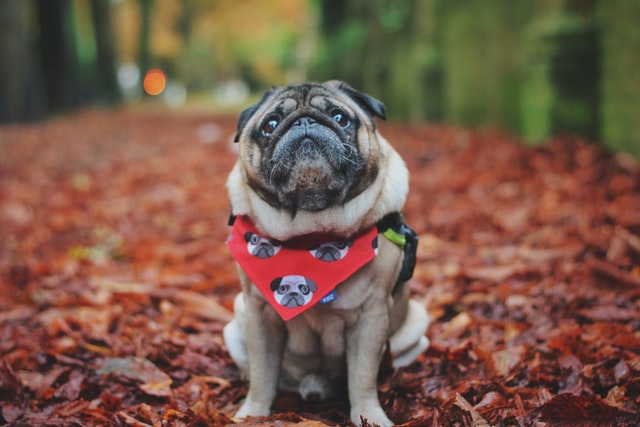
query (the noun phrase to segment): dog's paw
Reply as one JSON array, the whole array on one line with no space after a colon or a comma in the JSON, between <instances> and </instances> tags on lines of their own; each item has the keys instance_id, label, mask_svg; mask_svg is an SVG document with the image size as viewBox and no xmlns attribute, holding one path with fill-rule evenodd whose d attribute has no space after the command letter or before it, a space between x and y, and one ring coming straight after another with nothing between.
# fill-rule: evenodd
<instances>
[{"instance_id":1,"label":"dog's paw","mask_svg":"<svg viewBox=\"0 0 640 427\"><path fill-rule=\"evenodd\" d=\"M244 418L248 416L266 416L270 415L270 405L267 405L252 401L247 399L237 412L235 413L234 418Z\"/></svg>"},{"instance_id":2,"label":"dog's paw","mask_svg":"<svg viewBox=\"0 0 640 427\"><path fill-rule=\"evenodd\" d=\"M386 415L379 405L369 405L363 408L355 407L351 409L350 414L351 419L354 425L359 426L368 426L377 425L381 427L392 427L394 424Z\"/></svg>"}]
</instances>

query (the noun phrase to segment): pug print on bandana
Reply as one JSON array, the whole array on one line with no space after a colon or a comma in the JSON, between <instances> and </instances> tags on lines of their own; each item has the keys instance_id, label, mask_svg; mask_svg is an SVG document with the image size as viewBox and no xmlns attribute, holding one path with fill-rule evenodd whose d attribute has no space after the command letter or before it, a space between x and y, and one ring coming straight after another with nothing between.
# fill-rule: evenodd
<instances>
[{"instance_id":1,"label":"pug print on bandana","mask_svg":"<svg viewBox=\"0 0 640 427\"><path fill-rule=\"evenodd\" d=\"M232 254L241 267L267 300L285 321L289 320L317 304L327 304L337 298L336 287L373 259L378 253L378 231L376 226L350 240L341 242L320 242L298 243L292 245L261 235L250 220L245 217L236 217L227 244Z\"/></svg>"}]
</instances>

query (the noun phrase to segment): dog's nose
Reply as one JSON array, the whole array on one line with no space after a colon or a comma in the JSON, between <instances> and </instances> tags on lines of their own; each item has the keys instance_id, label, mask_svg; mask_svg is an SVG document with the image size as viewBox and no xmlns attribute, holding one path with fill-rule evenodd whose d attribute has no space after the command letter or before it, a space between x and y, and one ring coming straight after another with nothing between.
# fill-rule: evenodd
<instances>
[{"instance_id":1,"label":"dog's nose","mask_svg":"<svg viewBox=\"0 0 640 427\"><path fill-rule=\"evenodd\" d=\"M308 128L316 123L316 120L310 117L305 116L298 119L294 122L294 126L303 126L304 128Z\"/></svg>"}]
</instances>

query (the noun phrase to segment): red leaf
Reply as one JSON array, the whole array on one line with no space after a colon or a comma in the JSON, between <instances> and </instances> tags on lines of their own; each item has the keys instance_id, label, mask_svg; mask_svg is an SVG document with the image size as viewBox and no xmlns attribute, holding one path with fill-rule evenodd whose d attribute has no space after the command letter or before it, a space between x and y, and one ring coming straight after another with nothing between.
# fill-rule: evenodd
<instances>
[{"instance_id":1,"label":"red leaf","mask_svg":"<svg viewBox=\"0 0 640 427\"><path fill-rule=\"evenodd\" d=\"M640 418L636 415L608 405L596 397L590 396L579 396L568 394L562 394L557 396L542 406L541 411L540 419L554 426L583 426L587 427L594 426L635 426L640 420Z\"/></svg>"}]
</instances>

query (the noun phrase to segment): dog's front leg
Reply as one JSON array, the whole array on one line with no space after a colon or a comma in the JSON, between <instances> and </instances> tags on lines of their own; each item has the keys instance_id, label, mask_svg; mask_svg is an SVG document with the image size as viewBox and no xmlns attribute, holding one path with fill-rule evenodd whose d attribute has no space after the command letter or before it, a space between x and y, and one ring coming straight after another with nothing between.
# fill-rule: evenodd
<instances>
[{"instance_id":1,"label":"dog's front leg","mask_svg":"<svg viewBox=\"0 0 640 427\"><path fill-rule=\"evenodd\" d=\"M265 300L248 294L246 302L247 306L246 314L247 318L247 338L246 342L249 359L249 390L246 400L235 416L239 418L250 416L270 415L271 405L276 395L278 382L282 360L285 332L283 322Z\"/></svg>"},{"instance_id":2,"label":"dog's front leg","mask_svg":"<svg viewBox=\"0 0 640 427\"><path fill-rule=\"evenodd\" d=\"M370 424L377 424L383 427L392 426L393 422L385 414L380 404L377 392L377 376L386 339L386 332L389 326L389 319L385 304L375 304L362 310L359 318L347 333L348 390L351 407L350 416L352 421L356 426L360 424L360 417L366 418Z\"/></svg>"}]
</instances>

